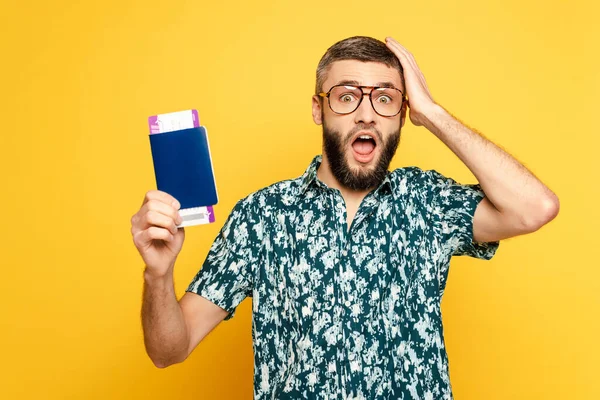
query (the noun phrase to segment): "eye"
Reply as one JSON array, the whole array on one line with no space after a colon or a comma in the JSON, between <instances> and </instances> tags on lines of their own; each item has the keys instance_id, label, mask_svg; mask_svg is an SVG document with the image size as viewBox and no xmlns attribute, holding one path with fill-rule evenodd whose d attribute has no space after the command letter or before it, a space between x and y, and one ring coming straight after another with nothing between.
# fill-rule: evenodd
<instances>
[{"instance_id":1,"label":"eye","mask_svg":"<svg viewBox=\"0 0 600 400\"><path fill-rule=\"evenodd\" d=\"M345 93L347 94L342 94L339 98L340 101L343 102L347 102L345 103L351 102L355 100L355 96L354 95L350 93Z\"/></svg>"},{"instance_id":2,"label":"eye","mask_svg":"<svg viewBox=\"0 0 600 400\"><path fill-rule=\"evenodd\" d=\"M391 101L392 103L392 98L390 96L384 95L382 95L377 98L377 101L383 104L389 104Z\"/></svg>"}]
</instances>

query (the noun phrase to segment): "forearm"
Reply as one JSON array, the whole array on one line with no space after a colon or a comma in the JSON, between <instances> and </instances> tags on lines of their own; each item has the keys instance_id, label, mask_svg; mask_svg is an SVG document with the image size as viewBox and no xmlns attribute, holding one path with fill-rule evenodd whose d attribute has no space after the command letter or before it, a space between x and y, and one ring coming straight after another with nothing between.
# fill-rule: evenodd
<instances>
[{"instance_id":1,"label":"forearm","mask_svg":"<svg viewBox=\"0 0 600 400\"><path fill-rule=\"evenodd\" d=\"M558 207L558 200L554 193L535 177L531 172L508 153L475 131L468 128L440 106L436 105L428 113L425 126L453 151L466 166L470 169L477 179L489 200L501 213L519 220L524 224L530 226L535 226L551 217Z\"/></svg>"},{"instance_id":2,"label":"forearm","mask_svg":"<svg viewBox=\"0 0 600 400\"><path fill-rule=\"evenodd\" d=\"M145 272L142 311L142 322L144 334L144 340L147 353L157 367L162 368L175 363L183 361L188 356L189 337L182 311L175 294L172 272L163 278L155 278L148 276Z\"/></svg>"}]
</instances>

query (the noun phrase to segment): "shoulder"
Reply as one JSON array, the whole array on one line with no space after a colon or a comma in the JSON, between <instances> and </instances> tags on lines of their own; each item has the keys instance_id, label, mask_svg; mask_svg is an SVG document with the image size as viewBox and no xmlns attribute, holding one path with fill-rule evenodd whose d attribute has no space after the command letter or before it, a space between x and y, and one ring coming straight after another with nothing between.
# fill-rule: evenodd
<instances>
[{"instance_id":1,"label":"shoulder","mask_svg":"<svg viewBox=\"0 0 600 400\"><path fill-rule=\"evenodd\" d=\"M404 166L406 167L397 168L390 172L389 177L396 194L403 195L407 193L411 193L430 185L431 180L430 171L424 170L417 166Z\"/></svg>"},{"instance_id":2,"label":"shoulder","mask_svg":"<svg viewBox=\"0 0 600 400\"><path fill-rule=\"evenodd\" d=\"M451 178L446 176L435 169L423 169L417 166L406 166L408 167L397 168L390 173L390 178L397 188L409 187L413 189L419 188L424 190L440 188L448 185L457 184L457 182Z\"/></svg>"},{"instance_id":3,"label":"shoulder","mask_svg":"<svg viewBox=\"0 0 600 400\"><path fill-rule=\"evenodd\" d=\"M424 171L420 167L416 166L404 166L406 167L397 168L390 172L390 178L395 182L399 182L403 180L408 181L413 181L420 178Z\"/></svg>"},{"instance_id":4,"label":"shoulder","mask_svg":"<svg viewBox=\"0 0 600 400\"><path fill-rule=\"evenodd\" d=\"M234 207L234 211L238 210L241 211L252 212L265 211L265 209L290 205L294 202L298 195L302 181L301 177L284 180L276 182L250 193L238 201Z\"/></svg>"}]
</instances>

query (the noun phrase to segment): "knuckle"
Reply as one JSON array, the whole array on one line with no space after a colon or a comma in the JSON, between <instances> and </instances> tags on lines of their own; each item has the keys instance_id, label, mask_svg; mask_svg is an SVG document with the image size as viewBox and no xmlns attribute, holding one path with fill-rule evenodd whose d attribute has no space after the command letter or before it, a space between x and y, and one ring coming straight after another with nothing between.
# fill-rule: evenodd
<instances>
[{"instance_id":1,"label":"knuckle","mask_svg":"<svg viewBox=\"0 0 600 400\"><path fill-rule=\"evenodd\" d=\"M151 210L148 210L144 216L144 222L145 220L148 225L153 225L154 221L154 214L155 212Z\"/></svg>"},{"instance_id":2,"label":"knuckle","mask_svg":"<svg viewBox=\"0 0 600 400\"><path fill-rule=\"evenodd\" d=\"M143 233L143 231L137 231L133 236L133 240L136 247L139 247L140 239L140 237Z\"/></svg>"},{"instance_id":3,"label":"knuckle","mask_svg":"<svg viewBox=\"0 0 600 400\"><path fill-rule=\"evenodd\" d=\"M148 237L152 239L155 239L159 237L159 235L160 229L156 227L153 226L153 227L148 228L147 233L148 231Z\"/></svg>"},{"instance_id":4,"label":"knuckle","mask_svg":"<svg viewBox=\"0 0 600 400\"><path fill-rule=\"evenodd\" d=\"M149 190L146 194L146 202L148 202L152 200L156 202L156 201L160 201L164 196L165 192L163 192L155 189L153 190Z\"/></svg>"},{"instance_id":5,"label":"knuckle","mask_svg":"<svg viewBox=\"0 0 600 400\"><path fill-rule=\"evenodd\" d=\"M163 193L165 200L166 201L171 202L175 200L175 197L172 195L166 192L163 192Z\"/></svg>"},{"instance_id":6,"label":"knuckle","mask_svg":"<svg viewBox=\"0 0 600 400\"><path fill-rule=\"evenodd\" d=\"M158 200L157 200L153 198L147 202L147 208L150 210L156 210L157 206Z\"/></svg>"},{"instance_id":7,"label":"knuckle","mask_svg":"<svg viewBox=\"0 0 600 400\"><path fill-rule=\"evenodd\" d=\"M153 225L156 224L157 220L158 213L156 211L152 210L148 210L146 214L146 220L148 223Z\"/></svg>"},{"instance_id":8,"label":"knuckle","mask_svg":"<svg viewBox=\"0 0 600 400\"><path fill-rule=\"evenodd\" d=\"M171 235L171 233L166 229L157 227L156 230L155 236L157 239L161 239L163 240L168 239Z\"/></svg>"},{"instance_id":9,"label":"knuckle","mask_svg":"<svg viewBox=\"0 0 600 400\"><path fill-rule=\"evenodd\" d=\"M172 197L169 193L162 191L157 191L157 198L165 202L169 202L171 197Z\"/></svg>"}]
</instances>

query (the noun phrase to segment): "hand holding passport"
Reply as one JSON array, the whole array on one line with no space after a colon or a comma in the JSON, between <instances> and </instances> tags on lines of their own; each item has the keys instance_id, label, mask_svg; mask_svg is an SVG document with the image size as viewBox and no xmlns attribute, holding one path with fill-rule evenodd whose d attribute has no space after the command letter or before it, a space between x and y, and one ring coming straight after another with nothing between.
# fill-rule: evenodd
<instances>
[{"instance_id":1,"label":"hand holding passport","mask_svg":"<svg viewBox=\"0 0 600 400\"><path fill-rule=\"evenodd\" d=\"M191 226L211 223L215 221L213 206L218 203L218 197L206 127L200 125L198 114L195 109L171 113L155 115L148 118L150 133L149 137L156 181L158 190L166 192L178 200L181 205L179 211L182 221L177 227Z\"/></svg>"}]
</instances>

